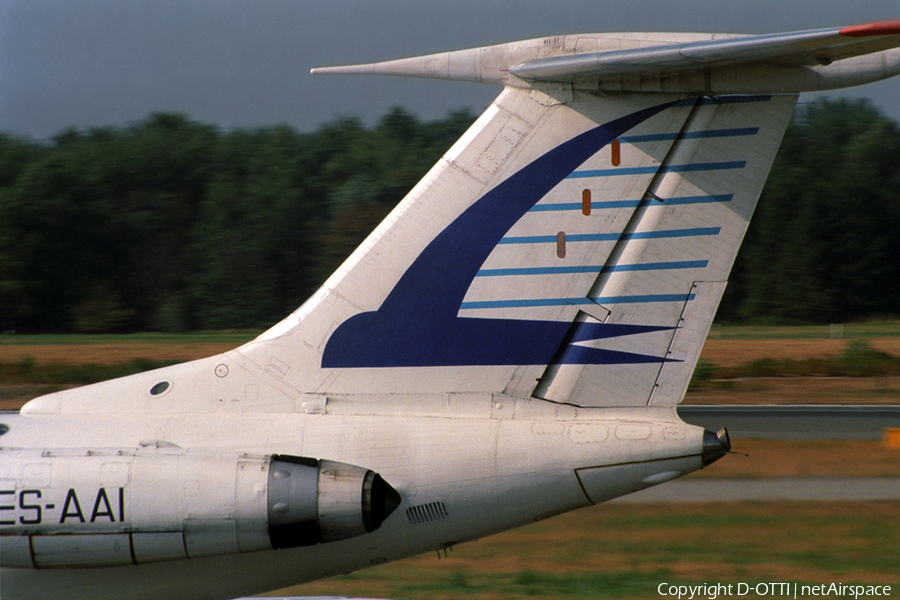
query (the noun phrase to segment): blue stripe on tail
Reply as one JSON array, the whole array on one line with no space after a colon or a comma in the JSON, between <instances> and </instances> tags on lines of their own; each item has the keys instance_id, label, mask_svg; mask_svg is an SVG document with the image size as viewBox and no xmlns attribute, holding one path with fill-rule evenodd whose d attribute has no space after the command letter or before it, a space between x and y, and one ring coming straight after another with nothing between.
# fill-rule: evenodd
<instances>
[{"instance_id":1,"label":"blue stripe on tail","mask_svg":"<svg viewBox=\"0 0 900 600\"><path fill-rule=\"evenodd\" d=\"M378 310L355 315L341 324L327 341L321 365L325 368L549 364L571 324L563 322L505 319L462 318L458 316L465 294L481 266L499 242L518 220L559 183L604 146L642 122L679 103L672 102L645 109L594 128L556 147L515 173L476 201L431 241L406 271ZM665 358L585 349L571 354L578 364L619 364L639 362L663 362ZM668 328L591 323L583 334L595 339L655 331Z\"/></svg>"}]
</instances>

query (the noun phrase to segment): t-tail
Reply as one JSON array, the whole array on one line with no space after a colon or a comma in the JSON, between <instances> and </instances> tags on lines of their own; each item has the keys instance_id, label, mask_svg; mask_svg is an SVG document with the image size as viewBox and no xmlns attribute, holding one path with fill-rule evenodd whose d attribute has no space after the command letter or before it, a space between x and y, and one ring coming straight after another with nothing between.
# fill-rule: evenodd
<instances>
[{"instance_id":1,"label":"t-tail","mask_svg":"<svg viewBox=\"0 0 900 600\"><path fill-rule=\"evenodd\" d=\"M728 434L685 424L676 414L725 288L726 282L799 93L876 81L900 72L900 22L759 36L660 33L568 35L358 66L317 69L316 73L397 75L499 83L500 96L303 307L247 345L215 357L37 398L2 425L1 560L4 598L95 597L225 598L283 587L449 546L656 485L709 465L731 450Z\"/></svg>"}]
</instances>

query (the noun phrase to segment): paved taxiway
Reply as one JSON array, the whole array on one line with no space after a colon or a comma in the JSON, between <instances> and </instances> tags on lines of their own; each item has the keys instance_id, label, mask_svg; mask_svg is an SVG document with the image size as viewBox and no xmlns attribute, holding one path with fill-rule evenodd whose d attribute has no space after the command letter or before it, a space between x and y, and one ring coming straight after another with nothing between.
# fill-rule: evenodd
<instances>
[{"instance_id":1,"label":"paved taxiway","mask_svg":"<svg viewBox=\"0 0 900 600\"><path fill-rule=\"evenodd\" d=\"M678 414L687 422L716 430L725 426L732 438L793 439L881 439L885 428L900 427L900 406L882 405L795 405L788 406L767 405L679 405Z\"/></svg>"},{"instance_id":2,"label":"paved taxiway","mask_svg":"<svg viewBox=\"0 0 900 600\"><path fill-rule=\"evenodd\" d=\"M726 426L732 438L790 439L796 440L857 439L881 439L885 428L900 427L900 406L880 405L827 406L823 405L783 406L737 405L681 405L678 409L679 415L687 422L714 429ZM677 480L620 498L613 502L707 502L730 501L873 501L900 500L900 470L897 477L810 477L711 479L686 478Z\"/></svg>"},{"instance_id":3,"label":"paved taxiway","mask_svg":"<svg viewBox=\"0 0 900 600\"><path fill-rule=\"evenodd\" d=\"M726 479L679 479L616 499L611 502L641 503L668 502L688 503L750 501L879 501L900 500L900 476L894 477L845 477L841 478L827 477L796 477L753 479L746 478Z\"/></svg>"}]
</instances>

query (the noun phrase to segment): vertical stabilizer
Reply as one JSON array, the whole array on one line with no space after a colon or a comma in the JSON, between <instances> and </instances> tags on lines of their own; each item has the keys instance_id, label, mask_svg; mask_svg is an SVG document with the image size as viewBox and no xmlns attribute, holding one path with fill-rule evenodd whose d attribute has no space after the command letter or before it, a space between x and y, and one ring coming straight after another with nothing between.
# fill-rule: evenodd
<instances>
[{"instance_id":1,"label":"vertical stabilizer","mask_svg":"<svg viewBox=\"0 0 900 600\"><path fill-rule=\"evenodd\" d=\"M612 97L508 88L312 299L293 316L240 351L243 356L299 390L322 393L362 393L374 386L391 393L441 392L452 382L457 391L530 395L587 406L673 404L693 365L794 103L794 97L731 97L700 99L675 96L622 94Z\"/></svg>"}]
</instances>

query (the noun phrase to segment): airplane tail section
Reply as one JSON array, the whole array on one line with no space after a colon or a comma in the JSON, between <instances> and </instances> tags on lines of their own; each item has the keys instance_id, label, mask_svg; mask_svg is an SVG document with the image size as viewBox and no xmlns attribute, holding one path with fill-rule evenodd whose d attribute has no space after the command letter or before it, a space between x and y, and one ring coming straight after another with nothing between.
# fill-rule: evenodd
<instances>
[{"instance_id":1,"label":"airplane tail section","mask_svg":"<svg viewBox=\"0 0 900 600\"><path fill-rule=\"evenodd\" d=\"M104 596L225 597L321 578L476 538L662 483L708 465L730 451L729 435L685 424L672 407L681 401L770 167L800 91L872 81L900 72L900 22L761 36L649 33L562 36L322 72L394 74L504 83L496 101L305 305L251 343L217 356L35 398L3 427L2 586L15 597Z\"/></svg>"},{"instance_id":2,"label":"airplane tail section","mask_svg":"<svg viewBox=\"0 0 900 600\"><path fill-rule=\"evenodd\" d=\"M568 35L364 65L318 69L314 73L395 75L501 83L505 89L486 112L307 304L256 342L240 349L241 356L304 391L320 394L363 394L374 388L390 394L506 394L585 406L672 406L681 401L725 287L728 275L800 92L872 82L900 73L900 21L859 26L754 36L667 33Z\"/></svg>"}]
</instances>

